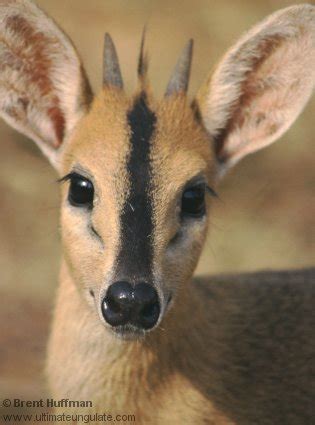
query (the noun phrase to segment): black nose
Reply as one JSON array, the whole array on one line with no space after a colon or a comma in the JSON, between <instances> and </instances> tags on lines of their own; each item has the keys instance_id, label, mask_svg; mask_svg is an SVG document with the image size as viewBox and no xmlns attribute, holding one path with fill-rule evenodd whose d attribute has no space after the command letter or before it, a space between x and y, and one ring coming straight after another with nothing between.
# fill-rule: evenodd
<instances>
[{"instance_id":1,"label":"black nose","mask_svg":"<svg viewBox=\"0 0 315 425\"><path fill-rule=\"evenodd\" d=\"M140 283L134 286L127 282L122 281L113 283L108 289L106 296L103 301L102 306L102 312L105 319L111 326L117 326L129 324L132 324L140 328L149 329L153 327L158 320L160 312L159 298L157 292L152 286L147 283Z\"/></svg>"}]
</instances>

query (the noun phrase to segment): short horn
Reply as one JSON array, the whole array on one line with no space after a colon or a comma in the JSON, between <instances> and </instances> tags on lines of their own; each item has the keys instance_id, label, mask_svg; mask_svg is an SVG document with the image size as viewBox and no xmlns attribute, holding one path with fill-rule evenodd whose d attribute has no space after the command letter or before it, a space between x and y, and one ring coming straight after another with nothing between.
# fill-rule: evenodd
<instances>
[{"instance_id":1,"label":"short horn","mask_svg":"<svg viewBox=\"0 0 315 425\"><path fill-rule=\"evenodd\" d=\"M117 54L115 46L111 37L107 32L105 35L104 45L103 66L103 86L113 86L122 89L123 87L123 82L121 73Z\"/></svg>"},{"instance_id":2,"label":"short horn","mask_svg":"<svg viewBox=\"0 0 315 425\"><path fill-rule=\"evenodd\" d=\"M183 94L187 92L190 74L192 58L193 50L193 41L191 38L184 48L178 61L175 67L167 87L165 94L167 96L178 93L182 92Z\"/></svg>"}]
</instances>

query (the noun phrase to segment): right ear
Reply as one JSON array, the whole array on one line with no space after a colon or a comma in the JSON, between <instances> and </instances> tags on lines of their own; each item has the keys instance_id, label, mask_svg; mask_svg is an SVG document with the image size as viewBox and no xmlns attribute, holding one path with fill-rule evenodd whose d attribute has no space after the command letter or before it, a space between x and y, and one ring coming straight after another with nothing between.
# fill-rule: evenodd
<instances>
[{"instance_id":1,"label":"right ear","mask_svg":"<svg viewBox=\"0 0 315 425\"><path fill-rule=\"evenodd\" d=\"M1 0L0 5L0 115L13 127L28 137L34 140L53 165L58 169L60 153L62 145L71 133L77 122L87 111L92 98L91 89L77 53L70 40L54 22L30 0Z\"/></svg>"},{"instance_id":2,"label":"right ear","mask_svg":"<svg viewBox=\"0 0 315 425\"><path fill-rule=\"evenodd\" d=\"M289 7L274 13L256 25L237 42L226 54L218 65L214 73L201 89L195 101L195 105L204 126L213 141L221 175L245 156L262 148L277 140L292 124L301 112L312 93L315 82L315 6L305 4Z\"/></svg>"}]
</instances>

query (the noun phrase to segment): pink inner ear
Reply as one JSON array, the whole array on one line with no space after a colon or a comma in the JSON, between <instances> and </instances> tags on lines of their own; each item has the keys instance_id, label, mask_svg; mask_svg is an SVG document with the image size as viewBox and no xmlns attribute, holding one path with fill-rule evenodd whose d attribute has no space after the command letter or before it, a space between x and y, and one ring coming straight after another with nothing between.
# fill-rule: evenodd
<instances>
[{"instance_id":1,"label":"pink inner ear","mask_svg":"<svg viewBox=\"0 0 315 425\"><path fill-rule=\"evenodd\" d=\"M232 133L237 128L241 128L250 115L256 122L257 127L264 123L268 110L262 106L255 111L255 106L263 96L277 84L277 75L273 74L270 68L267 73L265 67L267 62L281 45L287 41L279 35L273 35L272 37L261 40L259 46L255 46L255 53L251 58L251 63L247 63L250 57L246 56L246 66L250 69L244 74L243 81L240 85L240 91L241 95L236 103L233 103L230 114L230 118L225 128L219 133L215 139L215 149L218 159L223 162L229 159L230 153L226 148L225 143L227 135ZM273 124L268 131L269 134L276 132L277 128ZM251 51L250 40L248 41L249 46L244 45L244 51ZM235 57L235 61L239 60L242 61L242 57Z\"/></svg>"},{"instance_id":2,"label":"pink inner ear","mask_svg":"<svg viewBox=\"0 0 315 425\"><path fill-rule=\"evenodd\" d=\"M51 143L55 148L59 147L63 140L65 129L65 120L64 115L60 107L60 102L50 76L52 65L52 59L54 51L58 52L60 46L57 39L47 37L41 32L32 27L24 17L17 15L7 17L6 24L6 30L9 37L5 40L1 40L6 44L8 49L5 55L5 61L4 66L8 66L14 70L23 70L20 74L21 81L16 91L21 92L21 86L24 93L21 97L25 113L27 114L27 109L33 105L40 109L40 113L47 116L50 120L55 133L54 137L49 137Z\"/></svg>"}]
</instances>

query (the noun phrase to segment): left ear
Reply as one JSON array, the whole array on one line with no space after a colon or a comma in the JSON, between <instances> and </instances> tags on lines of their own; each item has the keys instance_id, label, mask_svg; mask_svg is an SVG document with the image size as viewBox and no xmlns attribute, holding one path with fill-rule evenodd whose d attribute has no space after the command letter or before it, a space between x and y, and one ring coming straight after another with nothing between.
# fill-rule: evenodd
<instances>
[{"instance_id":1,"label":"left ear","mask_svg":"<svg viewBox=\"0 0 315 425\"><path fill-rule=\"evenodd\" d=\"M285 132L301 112L312 92L315 80L315 6L305 4L291 7L278 11L254 27L246 34L226 53L213 75L202 88L198 94L195 102L204 126L215 143L215 150L219 163L225 168L231 167L243 157L272 143Z\"/></svg>"},{"instance_id":2,"label":"left ear","mask_svg":"<svg viewBox=\"0 0 315 425\"><path fill-rule=\"evenodd\" d=\"M32 0L0 0L0 116L13 127L34 141L43 152L55 168L59 169L62 149L77 123L88 111L92 98L91 90L79 57L71 41L64 33Z\"/></svg>"}]
</instances>

